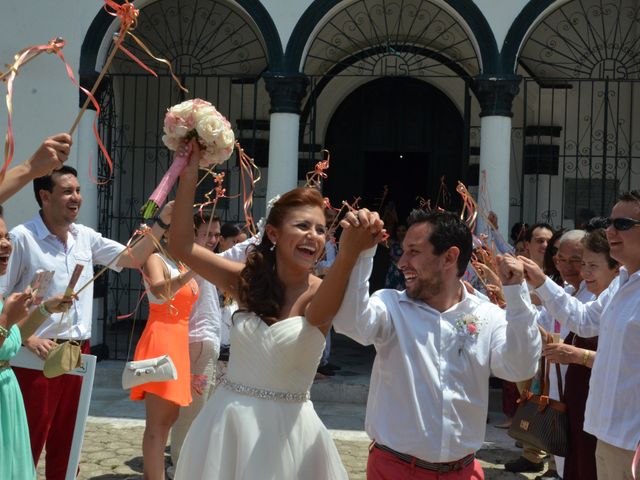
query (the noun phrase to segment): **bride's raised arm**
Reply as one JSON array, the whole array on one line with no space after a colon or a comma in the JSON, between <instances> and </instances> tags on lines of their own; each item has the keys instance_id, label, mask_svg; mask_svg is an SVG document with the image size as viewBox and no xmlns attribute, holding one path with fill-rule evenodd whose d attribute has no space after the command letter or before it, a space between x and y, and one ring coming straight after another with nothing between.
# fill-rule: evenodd
<instances>
[{"instance_id":1,"label":"bride's raised arm","mask_svg":"<svg viewBox=\"0 0 640 480\"><path fill-rule=\"evenodd\" d=\"M349 212L340 223L343 229L336 258L308 306L305 315L308 322L320 328L323 332L328 330L335 315L341 306L350 276L352 270L361 252L370 248L383 240L384 234L383 224L377 213L363 209L356 212Z\"/></svg>"},{"instance_id":2,"label":"bride's raised arm","mask_svg":"<svg viewBox=\"0 0 640 480\"><path fill-rule=\"evenodd\" d=\"M235 297L238 291L239 275L245 265L221 257L194 242L193 205L198 177L198 170L200 150L196 141L192 140L192 155L188 164L181 174L173 211L171 224L169 232L169 249L174 256L189 266L194 272L215 285L222 291L228 292Z\"/></svg>"}]
</instances>

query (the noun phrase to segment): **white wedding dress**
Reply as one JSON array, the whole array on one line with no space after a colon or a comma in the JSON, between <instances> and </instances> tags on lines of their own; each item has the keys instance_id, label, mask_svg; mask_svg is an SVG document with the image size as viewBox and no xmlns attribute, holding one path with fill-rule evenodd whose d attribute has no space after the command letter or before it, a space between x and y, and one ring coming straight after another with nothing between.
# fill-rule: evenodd
<instances>
[{"instance_id":1,"label":"white wedding dress","mask_svg":"<svg viewBox=\"0 0 640 480\"><path fill-rule=\"evenodd\" d=\"M236 313L231 331L231 355L225 382L219 386L191 426L182 448L175 476L176 480L335 480L348 478L334 443L315 411L308 395L325 342L320 330L308 324L304 317L293 317L268 325L253 313Z\"/></svg>"}]
</instances>

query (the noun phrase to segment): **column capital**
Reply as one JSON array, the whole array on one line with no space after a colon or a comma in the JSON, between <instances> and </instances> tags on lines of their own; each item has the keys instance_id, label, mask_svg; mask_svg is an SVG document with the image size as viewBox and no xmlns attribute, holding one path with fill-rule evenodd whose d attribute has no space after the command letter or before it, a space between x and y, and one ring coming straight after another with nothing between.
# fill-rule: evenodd
<instances>
[{"instance_id":1,"label":"column capital","mask_svg":"<svg viewBox=\"0 0 640 480\"><path fill-rule=\"evenodd\" d=\"M519 91L519 86L522 77L518 75L499 76L483 75L479 75L474 78L474 92L480 104L481 108L480 117L487 116L502 116L513 117L512 106L513 100Z\"/></svg>"},{"instance_id":2,"label":"column capital","mask_svg":"<svg viewBox=\"0 0 640 480\"><path fill-rule=\"evenodd\" d=\"M271 98L271 106L270 113L293 113L300 114L302 100L306 94L309 81L308 77L300 73L296 74L271 72L266 72L263 76L266 88Z\"/></svg>"}]
</instances>

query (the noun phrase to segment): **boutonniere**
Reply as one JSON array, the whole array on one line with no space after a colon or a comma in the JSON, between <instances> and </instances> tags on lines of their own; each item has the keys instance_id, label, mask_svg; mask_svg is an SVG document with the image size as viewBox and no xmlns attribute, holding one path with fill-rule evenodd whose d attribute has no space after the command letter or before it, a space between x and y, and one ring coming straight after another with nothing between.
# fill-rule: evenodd
<instances>
[{"instance_id":1,"label":"boutonniere","mask_svg":"<svg viewBox=\"0 0 640 480\"><path fill-rule=\"evenodd\" d=\"M478 335L481 327L481 323L478 317L473 314L468 313L464 314L461 314L456 321L456 327L459 340L459 354L460 356L468 340L476 338Z\"/></svg>"}]
</instances>

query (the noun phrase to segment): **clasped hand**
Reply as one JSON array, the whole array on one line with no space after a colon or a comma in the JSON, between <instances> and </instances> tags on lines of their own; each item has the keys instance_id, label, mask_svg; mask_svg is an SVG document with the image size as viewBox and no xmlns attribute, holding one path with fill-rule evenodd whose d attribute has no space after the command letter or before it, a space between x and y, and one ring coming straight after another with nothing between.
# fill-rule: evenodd
<instances>
[{"instance_id":1,"label":"clasped hand","mask_svg":"<svg viewBox=\"0 0 640 480\"><path fill-rule=\"evenodd\" d=\"M504 285L517 285L523 282L525 277L524 268L522 261L512 255L507 254L496 256L496 260L499 280Z\"/></svg>"},{"instance_id":2,"label":"clasped hand","mask_svg":"<svg viewBox=\"0 0 640 480\"><path fill-rule=\"evenodd\" d=\"M340 226L344 229L340 238L340 251L357 255L362 251L372 247L376 245L384 239L385 234L384 223L380 218L377 212L372 212L367 209L360 209L360 210L348 212L340 222Z\"/></svg>"}]
</instances>

